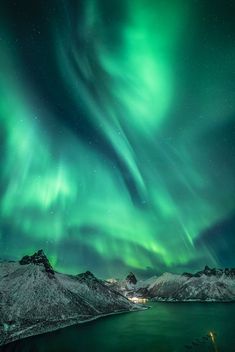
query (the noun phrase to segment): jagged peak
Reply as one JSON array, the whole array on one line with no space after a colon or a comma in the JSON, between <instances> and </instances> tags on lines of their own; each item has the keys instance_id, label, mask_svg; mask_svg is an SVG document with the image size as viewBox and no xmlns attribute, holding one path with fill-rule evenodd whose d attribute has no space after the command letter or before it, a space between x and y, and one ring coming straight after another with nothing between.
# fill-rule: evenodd
<instances>
[{"instance_id":1,"label":"jagged peak","mask_svg":"<svg viewBox=\"0 0 235 352\"><path fill-rule=\"evenodd\" d=\"M136 276L135 276L133 272L131 272L127 275L126 280L127 281L130 283L135 285L137 282Z\"/></svg>"},{"instance_id":2,"label":"jagged peak","mask_svg":"<svg viewBox=\"0 0 235 352\"><path fill-rule=\"evenodd\" d=\"M85 276L91 278L95 278L95 275L89 271L86 271L84 274Z\"/></svg>"},{"instance_id":3,"label":"jagged peak","mask_svg":"<svg viewBox=\"0 0 235 352\"><path fill-rule=\"evenodd\" d=\"M23 257L22 258L19 262L22 265L32 264L39 265L43 264L46 271L47 272L51 274L54 274L54 271L47 257L42 249L40 249L32 255L31 256L27 255Z\"/></svg>"},{"instance_id":4,"label":"jagged peak","mask_svg":"<svg viewBox=\"0 0 235 352\"><path fill-rule=\"evenodd\" d=\"M78 274L77 276L81 281L94 280L98 280L92 272L88 271L86 271L86 272Z\"/></svg>"},{"instance_id":5,"label":"jagged peak","mask_svg":"<svg viewBox=\"0 0 235 352\"><path fill-rule=\"evenodd\" d=\"M227 268L223 269L211 268L207 265L205 265L204 269L201 271L199 271L194 274L186 272L183 273L182 276L191 277L199 277L203 275L210 276L215 276L219 277L223 275L223 274L230 277L234 277L235 275L235 268Z\"/></svg>"}]
</instances>

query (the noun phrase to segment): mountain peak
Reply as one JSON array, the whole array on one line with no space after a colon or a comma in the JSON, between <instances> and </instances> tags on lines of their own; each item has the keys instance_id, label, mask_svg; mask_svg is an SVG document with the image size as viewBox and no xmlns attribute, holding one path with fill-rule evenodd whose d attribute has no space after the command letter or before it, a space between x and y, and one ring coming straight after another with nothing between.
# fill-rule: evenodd
<instances>
[{"instance_id":1,"label":"mountain peak","mask_svg":"<svg viewBox=\"0 0 235 352\"><path fill-rule=\"evenodd\" d=\"M235 268L226 268L224 269L210 268L207 264L202 271L199 271L194 274L186 272L183 273L182 276L185 276L189 278L194 277L201 277L202 275L209 276L220 277L223 275L227 276L228 277L235 277Z\"/></svg>"},{"instance_id":2,"label":"mountain peak","mask_svg":"<svg viewBox=\"0 0 235 352\"><path fill-rule=\"evenodd\" d=\"M47 257L42 249L40 249L32 255L31 256L27 255L22 258L19 262L22 265L32 264L39 265L43 264L45 268L46 272L51 273L49 274L54 274L54 271Z\"/></svg>"},{"instance_id":3,"label":"mountain peak","mask_svg":"<svg viewBox=\"0 0 235 352\"><path fill-rule=\"evenodd\" d=\"M128 283L133 284L135 285L137 282L136 276L135 276L133 272L131 272L127 275L126 280Z\"/></svg>"},{"instance_id":4,"label":"mountain peak","mask_svg":"<svg viewBox=\"0 0 235 352\"><path fill-rule=\"evenodd\" d=\"M87 271L83 274L88 278L95 278L94 274L89 271Z\"/></svg>"},{"instance_id":5,"label":"mountain peak","mask_svg":"<svg viewBox=\"0 0 235 352\"><path fill-rule=\"evenodd\" d=\"M89 271L86 271L86 272L78 274L77 277L80 281L94 280L98 280L94 275L94 274Z\"/></svg>"}]
</instances>

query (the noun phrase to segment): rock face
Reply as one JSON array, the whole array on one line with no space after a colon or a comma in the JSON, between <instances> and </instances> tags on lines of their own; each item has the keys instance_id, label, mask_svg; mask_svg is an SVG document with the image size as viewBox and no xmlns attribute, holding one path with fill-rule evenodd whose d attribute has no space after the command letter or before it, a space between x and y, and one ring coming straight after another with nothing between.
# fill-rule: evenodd
<instances>
[{"instance_id":1,"label":"rock face","mask_svg":"<svg viewBox=\"0 0 235 352\"><path fill-rule=\"evenodd\" d=\"M42 250L31 256L25 256L18 262L0 262L0 345L8 343L17 339L50 331L70 325L93 319L106 314L138 310L142 308L138 305L134 304L119 293L106 286L103 281L99 280L90 272L83 273L75 276L63 274L54 271Z\"/></svg>"},{"instance_id":2,"label":"rock face","mask_svg":"<svg viewBox=\"0 0 235 352\"><path fill-rule=\"evenodd\" d=\"M130 297L129 294L137 290L138 287L137 283L138 283L135 275L131 272L127 275L126 279L122 280L112 278L105 281L105 285L122 294L127 297Z\"/></svg>"},{"instance_id":3,"label":"rock face","mask_svg":"<svg viewBox=\"0 0 235 352\"><path fill-rule=\"evenodd\" d=\"M158 278L156 276L152 277L146 280L142 280L138 281L135 275L131 272L130 272L124 280L112 279L108 279L105 283L107 286L119 292L125 296L129 298L138 297L142 298L146 298L149 297L148 286Z\"/></svg>"},{"instance_id":4,"label":"rock face","mask_svg":"<svg viewBox=\"0 0 235 352\"><path fill-rule=\"evenodd\" d=\"M38 265L43 265L45 269L45 271L53 275L54 275L54 271L48 259L44 253L42 249L40 250L32 255L32 256L25 255L19 262L21 265L33 264Z\"/></svg>"},{"instance_id":5,"label":"rock face","mask_svg":"<svg viewBox=\"0 0 235 352\"><path fill-rule=\"evenodd\" d=\"M127 276L126 279L127 283L134 285L136 285L137 281L136 277L135 276L131 271Z\"/></svg>"}]
</instances>

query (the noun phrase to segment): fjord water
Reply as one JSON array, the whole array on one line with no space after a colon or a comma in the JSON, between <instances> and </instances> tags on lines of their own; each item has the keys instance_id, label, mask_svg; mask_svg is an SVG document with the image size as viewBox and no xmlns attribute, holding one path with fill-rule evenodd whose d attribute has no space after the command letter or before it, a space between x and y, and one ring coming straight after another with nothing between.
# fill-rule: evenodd
<instances>
[{"instance_id":1,"label":"fjord water","mask_svg":"<svg viewBox=\"0 0 235 352\"><path fill-rule=\"evenodd\" d=\"M81 352L100 351L104 352L111 351L124 352L128 351L159 352L210 351L231 352L235 352L235 303L150 303L152 308L148 310L111 316L100 319L84 324L73 326L50 333L21 340L8 345L0 349L1 352L61 352L73 352L77 351ZM215 343L212 342L212 338L207 336L208 332L213 332Z\"/></svg>"}]
</instances>

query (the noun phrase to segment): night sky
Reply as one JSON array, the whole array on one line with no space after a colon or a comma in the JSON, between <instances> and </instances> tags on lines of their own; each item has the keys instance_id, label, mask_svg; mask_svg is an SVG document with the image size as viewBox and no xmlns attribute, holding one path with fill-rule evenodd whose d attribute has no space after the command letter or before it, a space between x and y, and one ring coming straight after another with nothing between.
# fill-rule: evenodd
<instances>
[{"instance_id":1,"label":"night sky","mask_svg":"<svg viewBox=\"0 0 235 352\"><path fill-rule=\"evenodd\" d=\"M43 0L1 0L0 5L0 257L14 259L43 248L57 270L70 273L78 273L88 269L102 277L121 276L132 270L140 276L145 277L165 271L199 270L205 265L229 267L235 264L235 1L217 0L81 0L77 1Z\"/></svg>"}]
</instances>

